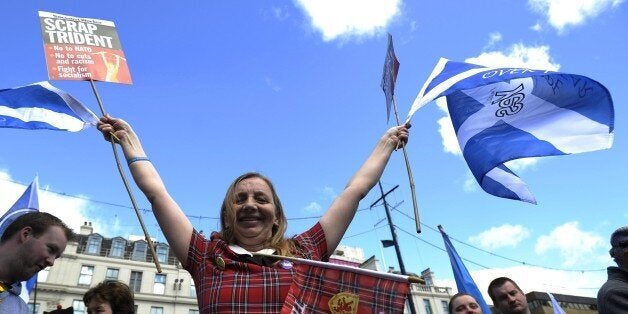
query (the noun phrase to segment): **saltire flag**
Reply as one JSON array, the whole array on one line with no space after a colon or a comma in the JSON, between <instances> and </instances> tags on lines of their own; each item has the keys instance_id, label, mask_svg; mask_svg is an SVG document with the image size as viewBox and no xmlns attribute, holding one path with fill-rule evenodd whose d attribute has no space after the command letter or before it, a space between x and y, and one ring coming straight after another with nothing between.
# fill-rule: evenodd
<instances>
[{"instance_id":1,"label":"saltire flag","mask_svg":"<svg viewBox=\"0 0 628 314\"><path fill-rule=\"evenodd\" d=\"M448 236L440 224L438 228L443 238L452 268L458 291L466 293L474 297L482 309L482 313L491 313L490 308L484 300L482 294L478 288L466 267L451 242Z\"/></svg>"},{"instance_id":2,"label":"saltire flag","mask_svg":"<svg viewBox=\"0 0 628 314\"><path fill-rule=\"evenodd\" d=\"M387 122L389 121L391 104L392 106L394 99L394 93L397 75L400 63L398 61L395 54L393 44L392 35L388 33L388 46L384 65L381 83L381 87L385 95L386 100L387 116Z\"/></svg>"},{"instance_id":3,"label":"saltire flag","mask_svg":"<svg viewBox=\"0 0 628 314\"><path fill-rule=\"evenodd\" d=\"M14 204L0 219L0 236L2 235L8 226L16 219L22 215L28 213L28 212L39 211L38 190L38 177L36 176L32 182L19 199ZM20 296L26 303L28 303L30 293L34 287L37 279L37 274L36 274L27 281L22 282L22 288Z\"/></svg>"},{"instance_id":4,"label":"saltire flag","mask_svg":"<svg viewBox=\"0 0 628 314\"><path fill-rule=\"evenodd\" d=\"M565 314L565 312L561 307L555 298L552 294L548 292L549 297L551 301L552 306L554 313L555 314Z\"/></svg>"},{"instance_id":5,"label":"saltire flag","mask_svg":"<svg viewBox=\"0 0 628 314\"><path fill-rule=\"evenodd\" d=\"M485 191L496 196L535 203L535 199L523 181L503 164L521 158L572 154L610 148L613 142L614 116L613 102L609 92L603 85L585 76L542 70L533 70L525 68L491 68L473 64L451 61L441 58L416 98L408 115L408 121L417 109L435 99L445 95L449 113L464 157L476 180Z\"/></svg>"},{"instance_id":6,"label":"saltire flag","mask_svg":"<svg viewBox=\"0 0 628 314\"><path fill-rule=\"evenodd\" d=\"M25 86L0 90L0 127L10 128L31 129L40 129L61 130L75 132L80 131L98 122L98 117L77 100L69 94L57 88L45 81Z\"/></svg>"},{"instance_id":7,"label":"saltire flag","mask_svg":"<svg viewBox=\"0 0 628 314\"><path fill-rule=\"evenodd\" d=\"M409 282L407 276L379 272L353 267L310 260L296 259L289 259L297 261L293 264L294 270L293 281L281 312L282 314L297 313L403 313L405 302L409 292Z\"/></svg>"}]
</instances>

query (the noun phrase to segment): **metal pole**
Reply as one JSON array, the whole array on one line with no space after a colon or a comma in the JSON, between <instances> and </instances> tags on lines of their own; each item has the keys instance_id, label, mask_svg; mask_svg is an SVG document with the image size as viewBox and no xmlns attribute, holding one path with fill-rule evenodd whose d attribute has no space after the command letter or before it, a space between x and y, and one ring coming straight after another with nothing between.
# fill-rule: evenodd
<instances>
[{"instance_id":1,"label":"metal pole","mask_svg":"<svg viewBox=\"0 0 628 314\"><path fill-rule=\"evenodd\" d=\"M407 274L402 258L399 246L397 239L396 233L391 217L390 211L387 203L384 196L393 191L398 185L385 194L384 193L381 183L381 181L377 181L382 195L381 199L382 199L388 221L398 261L401 273L406 276ZM413 301L411 285L410 283L410 291L408 299L410 311L411 314L416 314L416 309Z\"/></svg>"}]
</instances>

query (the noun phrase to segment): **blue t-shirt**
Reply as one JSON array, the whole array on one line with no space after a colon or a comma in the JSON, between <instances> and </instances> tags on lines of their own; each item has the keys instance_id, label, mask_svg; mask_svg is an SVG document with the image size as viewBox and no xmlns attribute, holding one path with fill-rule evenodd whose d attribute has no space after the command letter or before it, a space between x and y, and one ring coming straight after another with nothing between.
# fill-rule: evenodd
<instances>
[{"instance_id":1,"label":"blue t-shirt","mask_svg":"<svg viewBox=\"0 0 628 314\"><path fill-rule=\"evenodd\" d=\"M20 298L21 289L22 289L21 283L18 282L11 285L9 290L0 293L0 313L7 313L26 314L30 314L28 307L22 298Z\"/></svg>"}]
</instances>

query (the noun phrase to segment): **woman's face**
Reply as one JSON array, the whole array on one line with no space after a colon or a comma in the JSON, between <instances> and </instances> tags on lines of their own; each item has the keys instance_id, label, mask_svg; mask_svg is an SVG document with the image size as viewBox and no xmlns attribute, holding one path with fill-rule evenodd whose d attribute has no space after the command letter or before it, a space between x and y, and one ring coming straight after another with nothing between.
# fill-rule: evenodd
<instances>
[{"instance_id":1,"label":"woman's face","mask_svg":"<svg viewBox=\"0 0 628 314\"><path fill-rule=\"evenodd\" d=\"M90 314L113 314L113 312L109 303L110 302L102 302L95 300L91 300L87 306L87 313Z\"/></svg>"},{"instance_id":2,"label":"woman's face","mask_svg":"<svg viewBox=\"0 0 628 314\"><path fill-rule=\"evenodd\" d=\"M234 191L234 195L232 207L235 210L234 235L239 245L246 249L252 249L259 250L272 236L273 226L278 223L276 215L276 207L274 203L272 191L269 185L262 178L256 177L252 177L243 180L236 184Z\"/></svg>"},{"instance_id":3,"label":"woman's face","mask_svg":"<svg viewBox=\"0 0 628 314\"><path fill-rule=\"evenodd\" d=\"M454 313L475 314L482 314L482 311L479 305L473 297L468 295L461 295L453 300L452 308Z\"/></svg>"}]
</instances>

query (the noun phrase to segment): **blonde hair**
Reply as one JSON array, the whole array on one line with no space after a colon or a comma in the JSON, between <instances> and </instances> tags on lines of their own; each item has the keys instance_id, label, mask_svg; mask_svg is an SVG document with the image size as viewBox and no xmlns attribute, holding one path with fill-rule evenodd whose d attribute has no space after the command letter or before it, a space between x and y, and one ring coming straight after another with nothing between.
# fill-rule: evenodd
<instances>
[{"instance_id":1,"label":"blonde hair","mask_svg":"<svg viewBox=\"0 0 628 314\"><path fill-rule=\"evenodd\" d=\"M237 184L247 179L254 178L259 178L265 181L268 185L272 193L273 202L275 205L275 215L278 222L273 226L271 238L267 242L266 246L276 250L278 255L287 256L293 256L296 249L293 239L286 239L284 235L287 229L287 220L285 215L279 198L271 181L266 177L256 172L248 172L237 177L230 185L227 191L221 207L220 222L221 220L221 229L220 234L225 241L230 244L236 244L237 242L233 231L233 227L236 221L235 209L233 205L235 202L235 189Z\"/></svg>"}]
</instances>

